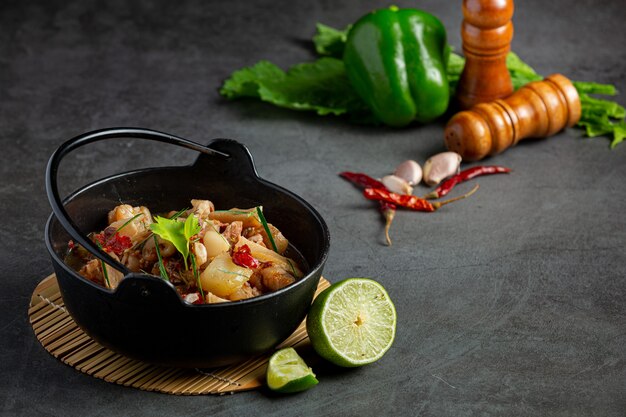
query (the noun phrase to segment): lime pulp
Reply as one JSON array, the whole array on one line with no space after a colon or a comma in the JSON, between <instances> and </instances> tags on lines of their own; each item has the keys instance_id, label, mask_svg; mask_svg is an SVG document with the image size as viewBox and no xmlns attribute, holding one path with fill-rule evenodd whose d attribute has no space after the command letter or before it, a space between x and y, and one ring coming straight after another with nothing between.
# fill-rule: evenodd
<instances>
[{"instance_id":1,"label":"lime pulp","mask_svg":"<svg viewBox=\"0 0 626 417\"><path fill-rule=\"evenodd\" d=\"M297 353L293 348L289 347L276 351L269 360L266 378L268 387L274 391L282 393L292 393L304 391L319 383L312 370Z\"/></svg>"},{"instance_id":2,"label":"lime pulp","mask_svg":"<svg viewBox=\"0 0 626 417\"><path fill-rule=\"evenodd\" d=\"M395 308L386 291L380 284L370 278L350 278L332 285L316 298L307 317L307 331L315 351L322 357L339 366L352 367L360 366L374 362L381 358L391 346L395 337L397 316Z\"/></svg>"}]
</instances>

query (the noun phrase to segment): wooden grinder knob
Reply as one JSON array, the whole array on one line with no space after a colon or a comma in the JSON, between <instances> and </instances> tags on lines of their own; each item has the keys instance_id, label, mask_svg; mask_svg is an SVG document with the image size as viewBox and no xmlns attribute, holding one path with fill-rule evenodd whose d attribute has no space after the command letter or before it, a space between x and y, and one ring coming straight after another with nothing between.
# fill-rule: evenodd
<instances>
[{"instance_id":1,"label":"wooden grinder knob","mask_svg":"<svg viewBox=\"0 0 626 417\"><path fill-rule=\"evenodd\" d=\"M497 154L514 145L520 140L526 138L539 138L551 136L566 127L570 127L577 123L581 115L581 106L577 90L567 78L559 74L554 74L541 81L531 82L518 90L511 96L488 103L481 103L466 111L459 112L451 118L445 129L445 141L448 149L458 153L466 160L479 160L489 155Z\"/></svg>"},{"instance_id":2,"label":"wooden grinder knob","mask_svg":"<svg viewBox=\"0 0 626 417\"><path fill-rule=\"evenodd\" d=\"M511 21L514 10L513 0L463 0L462 8L464 17L461 31L463 46L463 51L466 58L466 63L458 84L456 96L458 105L462 109L467 109L478 103L491 101L508 96L513 92L513 88L509 73L506 67L506 57L510 49L510 44L513 37L513 25Z\"/></svg>"}]
</instances>

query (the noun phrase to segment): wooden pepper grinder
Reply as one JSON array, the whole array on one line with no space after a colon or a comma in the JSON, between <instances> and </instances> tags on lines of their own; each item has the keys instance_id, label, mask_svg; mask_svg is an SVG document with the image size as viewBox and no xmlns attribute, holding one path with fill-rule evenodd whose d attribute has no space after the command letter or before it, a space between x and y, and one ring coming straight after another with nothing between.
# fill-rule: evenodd
<instances>
[{"instance_id":1,"label":"wooden pepper grinder","mask_svg":"<svg viewBox=\"0 0 626 417\"><path fill-rule=\"evenodd\" d=\"M467 109L478 103L491 101L508 96L513 92L513 88L509 73L506 67L506 56L510 49L510 44L513 37L513 25L511 21L514 10L513 0L463 0L462 10L464 18L461 31L464 53L466 61L457 89L456 98L460 109Z\"/></svg>"},{"instance_id":2,"label":"wooden pepper grinder","mask_svg":"<svg viewBox=\"0 0 626 417\"><path fill-rule=\"evenodd\" d=\"M466 160L478 160L501 152L524 138L539 138L551 136L566 127L570 127L577 123L581 115L581 105L577 90L567 78L559 74L554 74L541 81L532 82L519 89L512 95L502 100L496 100L490 103L481 103L466 111L459 112L450 119L444 133L446 145L449 150L459 153Z\"/></svg>"}]
</instances>

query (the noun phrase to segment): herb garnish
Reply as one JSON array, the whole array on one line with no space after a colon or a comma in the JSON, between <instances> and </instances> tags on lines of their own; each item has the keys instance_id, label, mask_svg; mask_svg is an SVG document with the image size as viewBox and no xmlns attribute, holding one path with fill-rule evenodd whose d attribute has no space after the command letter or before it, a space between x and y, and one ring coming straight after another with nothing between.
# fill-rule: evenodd
<instances>
[{"instance_id":1,"label":"herb garnish","mask_svg":"<svg viewBox=\"0 0 626 417\"><path fill-rule=\"evenodd\" d=\"M106 265L104 261L100 260L100 262L103 273L104 278L108 288L111 288L110 281L109 282L108 272L106 268ZM100 243L99 241L95 241L96 244L100 250L104 251L104 249Z\"/></svg>"},{"instance_id":2,"label":"herb garnish","mask_svg":"<svg viewBox=\"0 0 626 417\"><path fill-rule=\"evenodd\" d=\"M263 214L261 206L257 206L256 209L259 218L268 237L273 248L274 252L278 253L277 245L276 245L272 234L269 228L269 226ZM289 258L285 258L290 266L294 276L297 276L297 274L294 266Z\"/></svg>"},{"instance_id":3,"label":"herb garnish","mask_svg":"<svg viewBox=\"0 0 626 417\"><path fill-rule=\"evenodd\" d=\"M153 232L150 232L144 239L136 243L136 244L131 247L131 249L134 249L145 244L145 242L153 236ZM177 218L181 215L188 210L188 208L184 208L177 212L169 218L169 219L173 220Z\"/></svg>"},{"instance_id":4,"label":"herb garnish","mask_svg":"<svg viewBox=\"0 0 626 417\"><path fill-rule=\"evenodd\" d=\"M170 281L167 271L163 262L163 260L160 252L158 240L156 236L157 235L153 235L157 257L158 257L158 263L161 277L166 280Z\"/></svg>"},{"instance_id":5,"label":"herb garnish","mask_svg":"<svg viewBox=\"0 0 626 417\"><path fill-rule=\"evenodd\" d=\"M278 250L267 222L263 214L262 210L260 206L256 207L257 214L259 218L268 237L274 251L278 253Z\"/></svg>"},{"instance_id":6,"label":"herb garnish","mask_svg":"<svg viewBox=\"0 0 626 417\"><path fill-rule=\"evenodd\" d=\"M186 222L180 222L175 219L170 219L158 216L155 217L155 222L150 227L153 233L157 234L163 239L172 243L181 254L183 257L185 268L189 270L187 260L189 253L189 246L191 237L199 233L201 229L197 218L192 214L187 217Z\"/></svg>"},{"instance_id":7,"label":"herb garnish","mask_svg":"<svg viewBox=\"0 0 626 417\"><path fill-rule=\"evenodd\" d=\"M197 287L201 295L201 297L204 304L205 296L199 278L198 268L197 267L195 254L191 253L191 255L190 255L193 272Z\"/></svg>"},{"instance_id":8,"label":"herb garnish","mask_svg":"<svg viewBox=\"0 0 626 417\"><path fill-rule=\"evenodd\" d=\"M181 216L184 213L189 209L187 208L183 208L174 214L170 217L169 218L170 220L174 220Z\"/></svg>"},{"instance_id":9,"label":"herb garnish","mask_svg":"<svg viewBox=\"0 0 626 417\"><path fill-rule=\"evenodd\" d=\"M226 274L240 276L245 278L249 278L247 276L241 273L228 270L221 268L217 268L218 271Z\"/></svg>"},{"instance_id":10,"label":"herb garnish","mask_svg":"<svg viewBox=\"0 0 626 417\"><path fill-rule=\"evenodd\" d=\"M144 215L144 213L139 213L135 215L127 220L126 222L116 229L116 233L117 233L123 228L129 224L133 221L140 216Z\"/></svg>"}]
</instances>

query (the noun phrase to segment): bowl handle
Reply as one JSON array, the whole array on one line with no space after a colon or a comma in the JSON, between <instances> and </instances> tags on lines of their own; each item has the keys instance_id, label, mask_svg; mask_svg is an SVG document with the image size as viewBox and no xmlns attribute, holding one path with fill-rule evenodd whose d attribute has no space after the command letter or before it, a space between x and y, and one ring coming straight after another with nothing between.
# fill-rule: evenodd
<instances>
[{"instance_id":1,"label":"bowl handle","mask_svg":"<svg viewBox=\"0 0 626 417\"><path fill-rule=\"evenodd\" d=\"M50 157L46 170L46 188L47 196L55 216L67 232L81 245L96 257L128 275L132 272L120 262L115 260L99 248L85 235L79 229L66 211L59 195L57 184L58 168L61 161L67 154L80 147L101 140L117 138L138 138L173 144L213 156L229 158L228 154L183 138L157 131L140 128L110 128L85 133L69 140L62 144Z\"/></svg>"}]
</instances>

